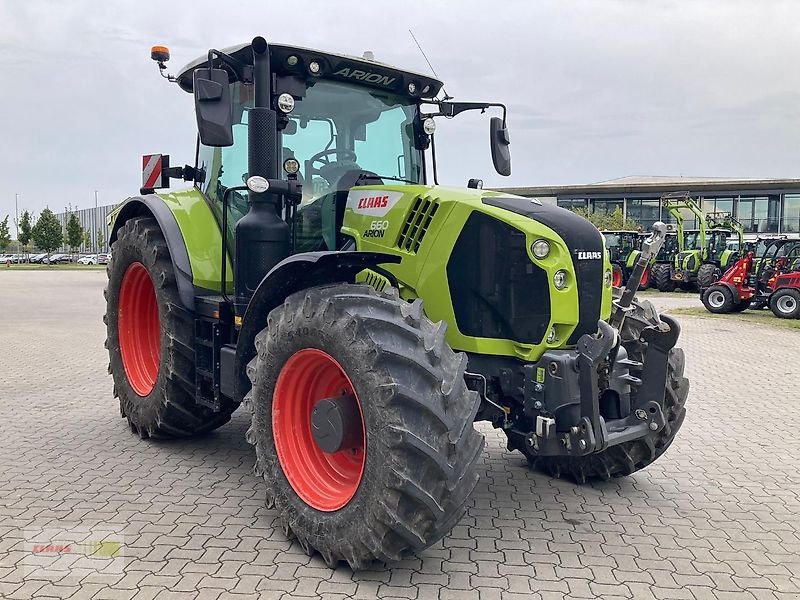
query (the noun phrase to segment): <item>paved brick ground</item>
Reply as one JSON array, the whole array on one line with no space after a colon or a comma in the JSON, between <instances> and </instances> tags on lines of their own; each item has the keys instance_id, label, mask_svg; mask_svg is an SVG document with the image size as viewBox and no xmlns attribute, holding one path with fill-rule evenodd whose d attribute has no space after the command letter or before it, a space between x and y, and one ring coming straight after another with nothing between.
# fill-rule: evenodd
<instances>
[{"instance_id":1,"label":"paved brick ground","mask_svg":"<svg viewBox=\"0 0 800 600\"><path fill-rule=\"evenodd\" d=\"M677 442L661 461L631 478L582 488L528 472L520 455L506 452L499 435L486 427L488 442L481 466L483 474L467 516L446 539L417 558L377 571L354 574L345 567L330 572L319 559L310 559L273 528L274 514L262 506L263 488L251 474L252 454L244 439L246 415L237 413L231 423L207 438L173 443L143 442L129 432L111 396L101 325L103 273L0 272L3 324L0 335L0 594L4 598L52 597L97 598L250 598L254 597L523 599L564 597L727 599L800 598L800 442L797 437L800 390L800 332L717 320L683 318L683 339L692 386L688 418ZM33 552L35 542L78 539L116 539L122 543L122 557L107 559L80 556L80 547L60 557Z\"/></svg>"}]
</instances>

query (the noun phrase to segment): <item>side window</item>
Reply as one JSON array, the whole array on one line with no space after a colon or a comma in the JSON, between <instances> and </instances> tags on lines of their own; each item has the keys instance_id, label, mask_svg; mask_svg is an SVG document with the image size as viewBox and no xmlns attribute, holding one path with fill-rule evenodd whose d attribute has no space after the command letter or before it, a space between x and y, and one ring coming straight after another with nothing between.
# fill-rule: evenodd
<instances>
[{"instance_id":1,"label":"side window","mask_svg":"<svg viewBox=\"0 0 800 600\"><path fill-rule=\"evenodd\" d=\"M407 161L413 154L408 148L404 148L404 142L408 143L413 137L412 125L413 121L412 116L400 107L396 107L381 113L378 119L366 125L366 133L364 141L354 139L354 149L359 159L359 163L363 169L380 174L403 178L416 179L419 173L409 173L409 170L416 168ZM406 128L410 131L401 134Z\"/></svg>"}]
</instances>

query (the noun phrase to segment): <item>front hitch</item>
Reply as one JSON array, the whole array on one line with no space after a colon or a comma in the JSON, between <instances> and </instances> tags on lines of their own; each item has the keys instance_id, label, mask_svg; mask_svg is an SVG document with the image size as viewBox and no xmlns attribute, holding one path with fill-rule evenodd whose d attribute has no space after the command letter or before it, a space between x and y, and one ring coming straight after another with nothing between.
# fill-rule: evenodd
<instances>
[{"instance_id":1,"label":"front hitch","mask_svg":"<svg viewBox=\"0 0 800 600\"><path fill-rule=\"evenodd\" d=\"M663 406L670 350L675 346L680 333L680 327L674 319L664 315L658 324L648 325L640 333L640 341L644 346L642 363L628 359L620 347L620 335L611 325L603 321L598 322L599 333L584 335L579 339L575 350L546 352L539 362L525 367L525 413L535 419L536 430L527 434L526 440L531 451L544 456L561 455L581 456L602 451L610 447L641 438L665 428L666 422ZM608 366L608 373L637 388L635 408L617 418L607 420L601 413L600 403L601 393L599 382L600 374ZM626 368L635 366L642 369L641 378L630 376ZM618 355L623 374L614 375L613 362ZM564 421L571 426L564 427Z\"/></svg>"}]
</instances>

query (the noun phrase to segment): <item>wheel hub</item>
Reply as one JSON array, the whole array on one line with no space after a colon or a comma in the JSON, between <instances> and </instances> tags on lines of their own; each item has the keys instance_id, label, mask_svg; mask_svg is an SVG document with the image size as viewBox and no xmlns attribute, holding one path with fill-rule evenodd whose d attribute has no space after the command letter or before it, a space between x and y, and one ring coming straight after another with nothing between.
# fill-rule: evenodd
<instances>
[{"instance_id":1,"label":"wheel hub","mask_svg":"<svg viewBox=\"0 0 800 600\"><path fill-rule=\"evenodd\" d=\"M708 298L708 302L712 307L716 308L720 308L724 304L725 300L724 295L719 291L714 291L709 294Z\"/></svg>"},{"instance_id":2,"label":"wheel hub","mask_svg":"<svg viewBox=\"0 0 800 600\"><path fill-rule=\"evenodd\" d=\"M155 385L158 376L160 359L160 324L157 301L153 284L146 267L141 262L132 262L126 270L120 286L118 312L118 333L122 362L128 382L135 393L142 397L149 395Z\"/></svg>"},{"instance_id":3,"label":"wheel hub","mask_svg":"<svg viewBox=\"0 0 800 600\"><path fill-rule=\"evenodd\" d=\"M344 449L357 447L360 441L362 423L361 417L355 397L351 395L323 399L317 402L312 412L311 419L311 429L314 440L319 448L325 453L332 454Z\"/></svg>"},{"instance_id":4,"label":"wheel hub","mask_svg":"<svg viewBox=\"0 0 800 600\"><path fill-rule=\"evenodd\" d=\"M795 310L796 306L795 299L787 295L779 298L777 304L780 311L784 313L790 313Z\"/></svg>"},{"instance_id":5,"label":"wheel hub","mask_svg":"<svg viewBox=\"0 0 800 600\"><path fill-rule=\"evenodd\" d=\"M315 348L304 348L294 353L285 363L277 379L272 402L272 427L275 449L282 471L294 491L303 502L317 510L328 512L339 510L349 503L360 486L366 463L367 441L366 429L359 399L350 379L340 364L330 354Z\"/></svg>"}]
</instances>

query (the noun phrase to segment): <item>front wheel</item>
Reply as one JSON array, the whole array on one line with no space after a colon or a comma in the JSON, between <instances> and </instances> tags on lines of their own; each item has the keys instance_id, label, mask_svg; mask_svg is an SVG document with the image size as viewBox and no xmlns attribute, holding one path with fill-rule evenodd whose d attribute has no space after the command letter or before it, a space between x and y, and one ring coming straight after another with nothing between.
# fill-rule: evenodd
<instances>
[{"instance_id":1,"label":"front wheel","mask_svg":"<svg viewBox=\"0 0 800 600\"><path fill-rule=\"evenodd\" d=\"M662 292L673 292L676 288L676 283L671 277L671 269L669 265L661 263L653 266L651 276L653 279L655 287Z\"/></svg>"},{"instance_id":2,"label":"front wheel","mask_svg":"<svg viewBox=\"0 0 800 600\"><path fill-rule=\"evenodd\" d=\"M708 311L715 314L727 314L735 311L736 303L732 293L728 287L723 285L712 285L703 292L701 299L703 304Z\"/></svg>"},{"instance_id":3,"label":"front wheel","mask_svg":"<svg viewBox=\"0 0 800 600\"><path fill-rule=\"evenodd\" d=\"M700 266L697 275L697 285L699 289L706 289L716 282L719 278L719 269L713 264L707 263Z\"/></svg>"},{"instance_id":4,"label":"front wheel","mask_svg":"<svg viewBox=\"0 0 800 600\"><path fill-rule=\"evenodd\" d=\"M666 425L659 431L649 433L644 437L610 447L600 452L583 456L539 456L532 452L518 433L506 432L509 438L508 449L517 449L526 454L530 468L558 477L566 476L579 483L599 479L604 480L631 474L647 466L663 455L673 441L685 418L685 403L688 397L689 381L684 376L685 357L682 348L673 348L669 353L666 383L662 408L666 417ZM641 362L646 351L646 344L640 341L641 332L645 326L655 324L657 312L648 301L639 301L633 305L634 309L626 318L621 334L622 343L631 360ZM631 406L635 409L637 400L635 387L631 393ZM642 371L631 369L631 374L640 377Z\"/></svg>"},{"instance_id":5,"label":"front wheel","mask_svg":"<svg viewBox=\"0 0 800 600\"><path fill-rule=\"evenodd\" d=\"M485 440L472 426L480 403L478 394L467 389L464 379L466 356L452 351L445 341L445 323L432 323L423 313L420 299L410 304L400 299L395 289L380 293L365 285L339 284L298 291L268 315L268 326L256 336L257 355L246 369L253 385L245 400L253 415L246 439L256 447L256 473L263 476L267 489L267 505L275 508L287 535L293 535L310 556L316 550L331 568L345 560L353 569L366 567L374 560L398 560L409 553L423 549L446 535L465 513L467 500L478 480L476 464Z\"/></svg>"},{"instance_id":6,"label":"front wheel","mask_svg":"<svg viewBox=\"0 0 800 600\"><path fill-rule=\"evenodd\" d=\"M795 319L800 318L800 291L793 289L781 289L772 294L769 301L769 306L774 315L779 318L790 319Z\"/></svg>"}]
</instances>

